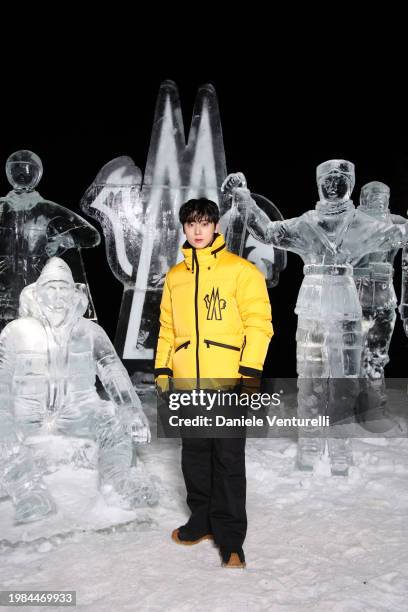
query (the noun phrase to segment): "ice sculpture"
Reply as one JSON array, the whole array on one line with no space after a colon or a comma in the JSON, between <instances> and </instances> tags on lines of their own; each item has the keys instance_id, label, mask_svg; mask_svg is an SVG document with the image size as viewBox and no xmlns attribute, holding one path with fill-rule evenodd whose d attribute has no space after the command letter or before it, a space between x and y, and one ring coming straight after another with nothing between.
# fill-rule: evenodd
<instances>
[{"instance_id":1,"label":"ice sculpture","mask_svg":"<svg viewBox=\"0 0 408 612\"><path fill-rule=\"evenodd\" d=\"M401 295L401 301L399 309L401 318L403 322L404 330L407 337L408 337L408 246L405 246L402 252L402 272Z\"/></svg>"},{"instance_id":2,"label":"ice sculpture","mask_svg":"<svg viewBox=\"0 0 408 612\"><path fill-rule=\"evenodd\" d=\"M98 324L83 317L88 301L84 285L74 283L70 268L62 259L54 257L47 262L37 281L23 289L20 299L20 317L7 325L0 336L0 481L15 505L17 522L36 520L54 511L54 503L30 454L24 438L51 432L69 436L91 438L97 442L99 449L98 463L100 488L108 503L128 508L147 503L155 503L157 495L153 486L146 482L135 481L131 476L132 439L141 442L150 441L149 425L127 373L105 332ZM94 387L97 375L109 399L103 401Z\"/></svg>"},{"instance_id":3,"label":"ice sculpture","mask_svg":"<svg viewBox=\"0 0 408 612\"><path fill-rule=\"evenodd\" d=\"M341 419L358 394L358 382L363 344L362 325L362 310L353 276L353 266L369 253L399 248L406 239L406 225L390 225L372 217L355 208L350 198L354 185L354 164L344 160L330 160L317 166L317 180L320 199L315 208L296 218L271 222L251 198L248 189L237 185L241 179L235 175L228 176L229 189L233 192L234 201L250 230L257 238L280 248L295 252L303 258L305 276L299 293L295 311L298 316L297 340L298 406L300 416L311 416L323 410L329 410L332 421ZM328 443L332 473L347 474L351 451L348 442L342 439L330 439ZM298 466L303 469L312 469L317 456L322 452L323 439L304 437L298 441ZM323 384L322 379L328 380L330 385Z\"/></svg>"},{"instance_id":4,"label":"ice sculpture","mask_svg":"<svg viewBox=\"0 0 408 612\"><path fill-rule=\"evenodd\" d=\"M73 267L76 280L87 283L85 273L79 248L93 247L100 242L100 236L96 229L80 216L64 207L44 199L35 189L42 176L42 162L36 154L26 150L21 150L11 154L6 163L6 175L13 189L4 197L0 199L0 330L10 321L17 317L19 296L22 289L37 279L46 261L53 255L63 256ZM96 318L91 300L87 315L90 318Z\"/></svg>"},{"instance_id":5,"label":"ice sculpture","mask_svg":"<svg viewBox=\"0 0 408 612\"><path fill-rule=\"evenodd\" d=\"M397 301L393 284L394 262L399 246L386 251L374 252L366 255L354 265L354 276L362 309L362 319L364 342L361 371L361 377L367 380L360 395L360 408L363 413L369 410L371 414L386 404L384 369L389 360L388 353L396 318L396 311ZM383 183L374 181L363 186L360 193L360 204L358 209L371 217L389 225L398 224L402 225L407 222L403 217L390 213L389 208L390 188Z\"/></svg>"},{"instance_id":6,"label":"ice sculpture","mask_svg":"<svg viewBox=\"0 0 408 612\"><path fill-rule=\"evenodd\" d=\"M144 367L143 361L153 359L159 328L159 309L165 274L181 257L179 248L184 240L178 217L180 204L191 198L205 196L219 204L221 184L227 174L221 125L216 92L212 85L203 85L198 92L193 112L193 118L187 144L177 86L171 81L165 81L161 86L157 102L150 145L144 177L139 169L129 157L118 157L104 166L86 192L81 203L82 210L100 223L105 236L108 260L113 274L125 287L114 346L132 368L132 360L137 360L137 369ZM246 252L276 284L282 255L278 255L274 264L273 252L257 240L246 237ZM223 230L229 223L228 211L232 204L228 197L220 203ZM275 207L270 203L268 211ZM151 369L152 363L145 365Z\"/></svg>"}]
</instances>

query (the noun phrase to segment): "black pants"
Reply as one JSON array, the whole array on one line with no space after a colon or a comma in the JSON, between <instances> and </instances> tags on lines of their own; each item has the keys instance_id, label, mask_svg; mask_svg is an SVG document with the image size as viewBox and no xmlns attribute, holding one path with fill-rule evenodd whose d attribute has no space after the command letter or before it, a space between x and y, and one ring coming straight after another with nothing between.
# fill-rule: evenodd
<instances>
[{"instance_id":1,"label":"black pants","mask_svg":"<svg viewBox=\"0 0 408 612\"><path fill-rule=\"evenodd\" d=\"M235 551L241 548L246 535L247 525L246 509L245 438L202 439L184 438L182 442L182 469L187 491L187 503L191 511L191 516L188 522L184 527L193 537L209 533L213 534L215 543L220 547Z\"/></svg>"}]
</instances>

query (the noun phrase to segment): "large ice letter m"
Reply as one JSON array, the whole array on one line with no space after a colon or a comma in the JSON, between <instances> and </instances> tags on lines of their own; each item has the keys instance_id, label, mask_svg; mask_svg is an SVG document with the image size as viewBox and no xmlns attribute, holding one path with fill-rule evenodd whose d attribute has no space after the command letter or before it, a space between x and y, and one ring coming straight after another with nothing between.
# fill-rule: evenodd
<instances>
[{"instance_id":1,"label":"large ice letter m","mask_svg":"<svg viewBox=\"0 0 408 612\"><path fill-rule=\"evenodd\" d=\"M165 274L177 261L182 238L178 215L180 205L189 198L206 197L218 203L221 184L226 175L225 155L216 92L210 84L199 88L194 108L192 122L187 145L177 87L172 81L166 81L161 86L157 102L149 151L143 182L141 172L128 157L117 158L104 166L82 199L82 209L101 223L105 237L108 260L113 273L125 286L115 343L119 353L126 360L152 360L158 333L160 300Z\"/></svg>"}]
</instances>

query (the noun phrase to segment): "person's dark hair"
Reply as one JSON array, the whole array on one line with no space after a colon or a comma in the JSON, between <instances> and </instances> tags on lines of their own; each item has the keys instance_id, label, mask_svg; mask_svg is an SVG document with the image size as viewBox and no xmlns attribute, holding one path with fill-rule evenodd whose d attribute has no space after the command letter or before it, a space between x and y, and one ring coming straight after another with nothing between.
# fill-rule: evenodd
<instances>
[{"instance_id":1,"label":"person's dark hair","mask_svg":"<svg viewBox=\"0 0 408 612\"><path fill-rule=\"evenodd\" d=\"M219 220L219 210L216 203L206 198L201 198L197 199L190 199L181 206L179 212L179 219L182 225L189 222L199 222L203 220L217 224Z\"/></svg>"}]
</instances>

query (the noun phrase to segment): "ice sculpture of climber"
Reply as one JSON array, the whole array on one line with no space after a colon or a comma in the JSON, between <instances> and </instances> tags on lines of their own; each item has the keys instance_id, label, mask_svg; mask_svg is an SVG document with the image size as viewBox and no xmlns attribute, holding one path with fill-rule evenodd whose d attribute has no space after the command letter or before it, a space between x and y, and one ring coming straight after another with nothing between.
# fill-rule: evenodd
<instances>
[{"instance_id":1,"label":"ice sculpture of climber","mask_svg":"<svg viewBox=\"0 0 408 612\"><path fill-rule=\"evenodd\" d=\"M388 250L369 253L356 263L354 269L354 276L362 308L363 320L362 318L364 342L361 370L361 377L367 381L366 387L360 395L361 410L371 412L386 403L384 373L384 368L389 361L388 352L395 324L397 300L393 284L394 260L399 247ZM406 219L401 216L389 213L390 188L382 182L374 181L363 186L360 193L360 203L358 210L377 220L389 225L398 224L402 225L406 223Z\"/></svg>"},{"instance_id":2,"label":"ice sculpture of climber","mask_svg":"<svg viewBox=\"0 0 408 612\"><path fill-rule=\"evenodd\" d=\"M18 306L20 293L23 288L37 279L47 260L52 256L63 256L69 258L70 265L74 267L74 273L77 281L86 282L79 248L96 246L101 241L98 231L84 219L72 211L56 203L44 199L35 189L42 176L42 164L40 159L33 151L21 150L11 154L6 163L6 173L13 190L0 199L0 330L9 322L18 316ZM94 315L91 302L87 314L91 319Z\"/></svg>"},{"instance_id":3,"label":"ice sculpture of climber","mask_svg":"<svg viewBox=\"0 0 408 612\"><path fill-rule=\"evenodd\" d=\"M23 289L20 299L20 317L7 325L0 336L0 485L10 496L15 507L17 522L26 522L42 518L54 510L54 503L32 459L25 438L50 432L56 434L94 439L98 446L99 487L107 503L129 509L140 505L156 503L157 496L154 486L147 482L136 481L132 476L132 439L139 442L150 442L150 430L139 399L125 369L103 329L96 323L83 317L88 301L84 285L74 283L70 268L61 258L53 257L47 262L37 281ZM109 399L102 400L94 387L97 375Z\"/></svg>"},{"instance_id":4,"label":"ice sculpture of climber","mask_svg":"<svg viewBox=\"0 0 408 612\"><path fill-rule=\"evenodd\" d=\"M354 164L344 160L329 160L317 166L317 182L320 199L315 208L296 218L272 222L250 197L250 192L243 186L239 173L230 175L227 187L233 192L236 205L253 235L274 246L297 253L304 261L304 279L299 293L295 311L298 316L297 341L298 409L300 417L310 417L323 411L331 417L331 422L339 421L348 413L357 395L363 343L362 326L362 311L353 277L353 266L369 253L399 248L406 240L406 225L390 225L372 217L355 208L350 198L355 183ZM328 438L327 442L333 474L347 474L351 459L350 443L343 439ZM312 470L316 460L324 450L325 442L323 438L299 437L297 464L299 468Z\"/></svg>"}]
</instances>

